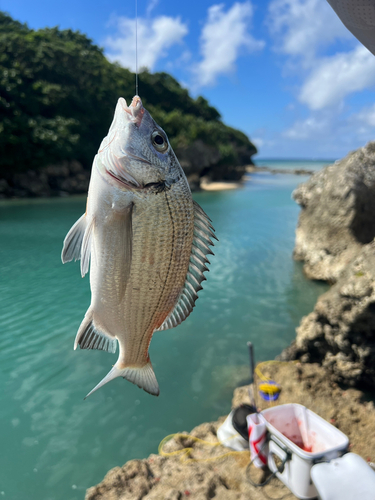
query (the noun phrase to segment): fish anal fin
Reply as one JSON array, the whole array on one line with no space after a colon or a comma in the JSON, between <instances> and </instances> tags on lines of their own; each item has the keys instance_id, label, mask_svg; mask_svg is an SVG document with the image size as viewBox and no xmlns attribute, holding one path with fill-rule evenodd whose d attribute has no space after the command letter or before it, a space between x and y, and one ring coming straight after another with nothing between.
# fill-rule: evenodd
<instances>
[{"instance_id":1,"label":"fish anal fin","mask_svg":"<svg viewBox=\"0 0 375 500\"><path fill-rule=\"evenodd\" d=\"M194 200L194 222L195 228L190 259L187 273L184 285L174 307L163 323L156 331L162 331L172 328L180 324L189 316L193 309L198 296L198 291L202 290L201 282L207 279L203 274L209 269L204 265L209 262L206 257L207 253L212 253L208 245L214 245L209 237L216 237L213 233L214 230L208 217L198 204Z\"/></svg>"},{"instance_id":2,"label":"fish anal fin","mask_svg":"<svg viewBox=\"0 0 375 500\"><path fill-rule=\"evenodd\" d=\"M116 351L117 342L115 337L111 337L98 329L94 327L93 320L93 315L91 309L89 309L86 314L85 317L80 326L76 336L74 346L75 350L79 344L81 349L94 349L106 351L111 353L115 353Z\"/></svg>"},{"instance_id":3,"label":"fish anal fin","mask_svg":"<svg viewBox=\"0 0 375 500\"><path fill-rule=\"evenodd\" d=\"M87 218L84 213L75 223L71 228L64 239L63 248L61 256L62 262L65 263L69 262L73 260L79 260L81 257L81 251L82 243L86 229L87 225Z\"/></svg>"}]
</instances>

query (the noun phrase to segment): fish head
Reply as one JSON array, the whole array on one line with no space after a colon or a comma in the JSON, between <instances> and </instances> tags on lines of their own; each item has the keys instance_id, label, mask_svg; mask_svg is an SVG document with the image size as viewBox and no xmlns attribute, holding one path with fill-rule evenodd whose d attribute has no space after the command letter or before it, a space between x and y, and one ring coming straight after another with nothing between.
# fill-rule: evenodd
<instances>
[{"instance_id":1,"label":"fish head","mask_svg":"<svg viewBox=\"0 0 375 500\"><path fill-rule=\"evenodd\" d=\"M166 133L158 126L149 113L144 107L139 96L134 96L129 107L125 99L120 96L115 111L114 118L107 136L103 139L98 152L98 165L102 175L106 177L109 182L122 190L138 190L163 183L169 185L175 182L181 175L181 168L168 140Z\"/></svg>"}]
</instances>

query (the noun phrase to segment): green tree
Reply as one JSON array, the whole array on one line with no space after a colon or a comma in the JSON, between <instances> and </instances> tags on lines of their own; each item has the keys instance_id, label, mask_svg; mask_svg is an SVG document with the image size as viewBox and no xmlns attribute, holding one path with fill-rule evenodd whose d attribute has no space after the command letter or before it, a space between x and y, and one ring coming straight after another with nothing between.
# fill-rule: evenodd
<instances>
[{"instance_id":1,"label":"green tree","mask_svg":"<svg viewBox=\"0 0 375 500\"><path fill-rule=\"evenodd\" d=\"M71 159L79 160L86 168L90 168L94 155L112 120L115 104L120 94L130 98L129 92L134 86L134 75L128 70L108 61L99 47L83 34L69 30L49 29L33 30L14 20L7 14L0 12L0 176L7 178L17 171L41 168L48 164ZM150 73L145 71L140 74L140 87L142 99L154 118L166 131L174 147L187 146L198 139L221 150L223 161L241 161L241 151L245 151L248 159L255 148L244 134L228 127L221 121L219 112L202 97L195 99L171 76L166 73Z\"/></svg>"}]
</instances>

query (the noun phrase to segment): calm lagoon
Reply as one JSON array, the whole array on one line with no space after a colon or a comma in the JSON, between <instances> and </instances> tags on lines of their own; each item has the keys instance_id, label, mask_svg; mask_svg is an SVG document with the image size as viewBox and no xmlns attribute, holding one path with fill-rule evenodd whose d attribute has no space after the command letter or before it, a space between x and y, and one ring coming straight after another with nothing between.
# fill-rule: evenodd
<instances>
[{"instance_id":1,"label":"calm lagoon","mask_svg":"<svg viewBox=\"0 0 375 500\"><path fill-rule=\"evenodd\" d=\"M202 422L213 420L229 412L233 389L248 379L246 341L254 342L257 361L271 359L292 341L301 318L312 310L318 296L327 289L326 285L305 280L301 264L291 260L299 208L291 198L293 189L308 177L259 173L251 175L241 190L199 193L194 196L211 218L220 241L215 246L207 281L192 315L176 329L155 334L150 347L150 354L161 391L159 398L152 397L123 379L115 379L84 402L84 397L109 370L118 357L104 352L73 350L75 334L90 302L89 280L80 278L79 263L61 264L60 256L63 240L70 227L85 210L85 197L44 200L4 201L0 203L0 319L1 435L0 496L14 500L83 500L86 488L100 482L109 469L134 458L142 458L157 451L158 443L168 434L191 429Z\"/></svg>"}]
</instances>

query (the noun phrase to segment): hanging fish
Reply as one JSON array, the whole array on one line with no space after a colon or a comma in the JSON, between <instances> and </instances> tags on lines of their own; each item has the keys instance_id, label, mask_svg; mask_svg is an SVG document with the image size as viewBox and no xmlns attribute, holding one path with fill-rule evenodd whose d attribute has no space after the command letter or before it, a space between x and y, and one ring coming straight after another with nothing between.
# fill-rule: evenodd
<instances>
[{"instance_id":1,"label":"hanging fish","mask_svg":"<svg viewBox=\"0 0 375 500\"><path fill-rule=\"evenodd\" d=\"M216 239L208 216L192 198L186 177L170 145L166 134L155 122L143 106L140 98L135 95L129 108L124 98L118 100L112 124L94 159L88 195L86 212L72 227L65 238L62 253L62 263L80 259L82 278L90 270L91 303L76 335L74 350L78 345L83 349L99 349L114 353L119 342L119 358L107 375L88 395L114 378L121 376L153 395L159 395L159 387L147 352L154 332L175 327L187 318L192 311L206 271L207 254L211 254L212 237Z\"/></svg>"}]
</instances>

